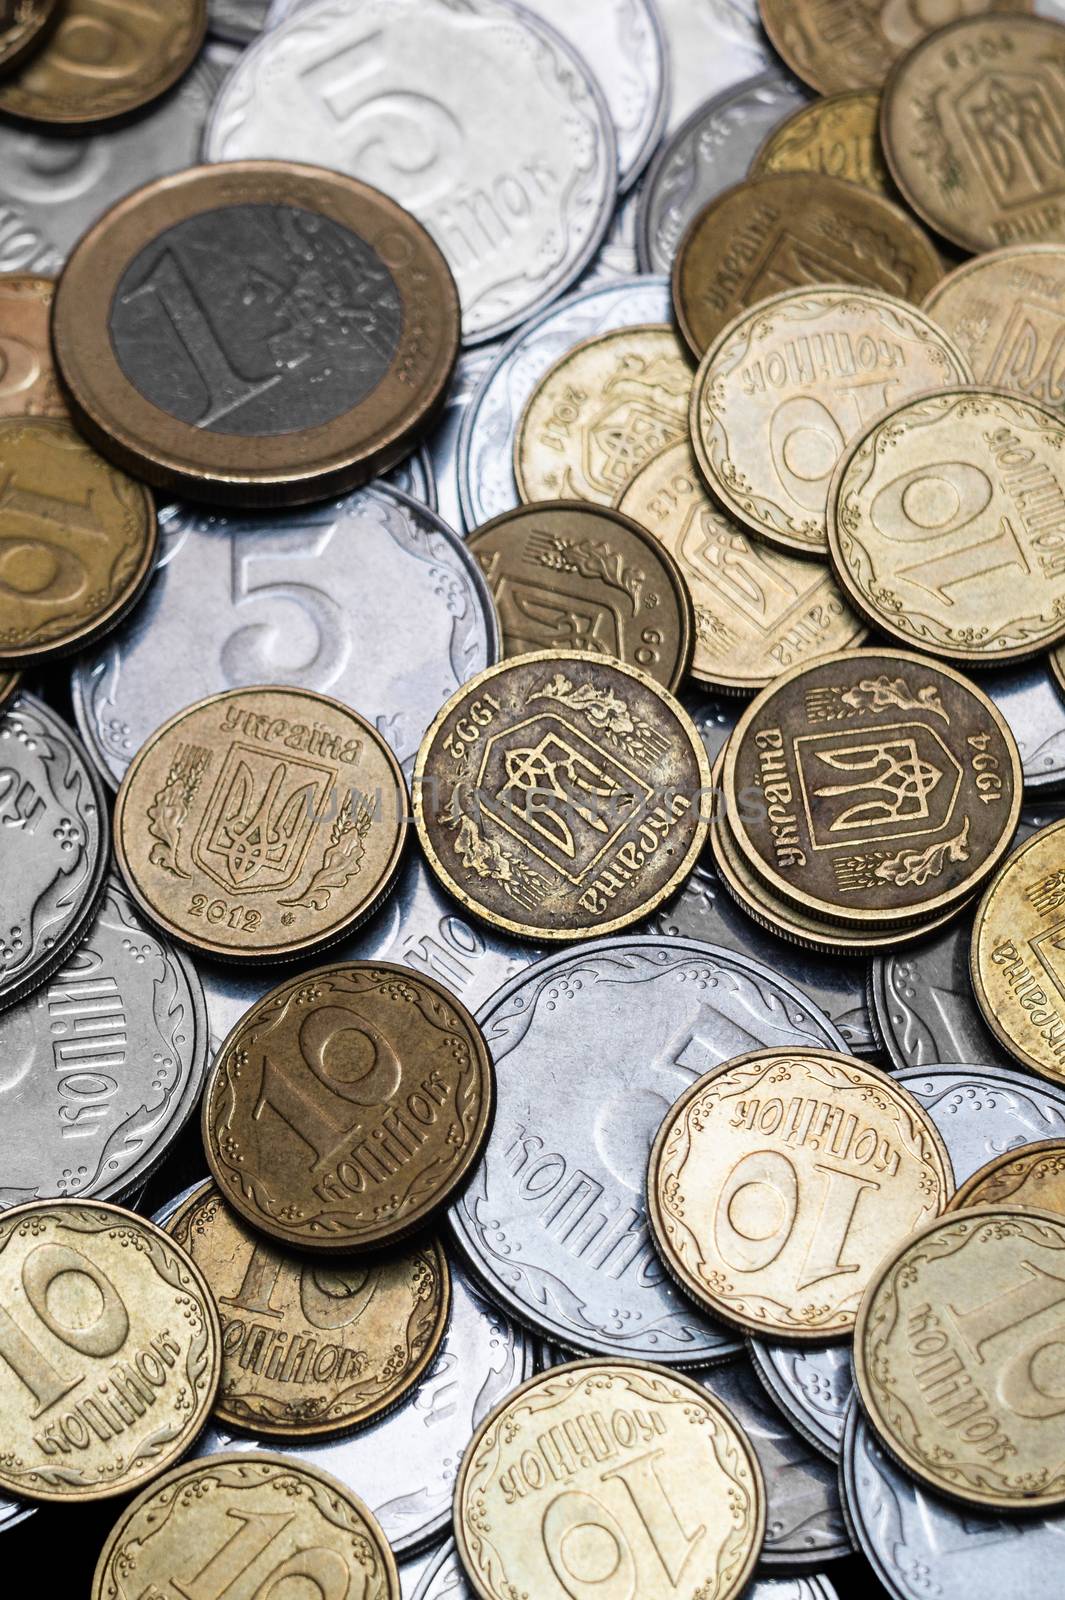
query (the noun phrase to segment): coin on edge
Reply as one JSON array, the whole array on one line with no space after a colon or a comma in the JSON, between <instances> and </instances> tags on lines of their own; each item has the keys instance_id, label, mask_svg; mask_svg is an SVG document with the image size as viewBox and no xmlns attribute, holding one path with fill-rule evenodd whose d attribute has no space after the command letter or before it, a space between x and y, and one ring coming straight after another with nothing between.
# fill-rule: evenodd
<instances>
[{"instance_id":1,"label":"coin on edge","mask_svg":"<svg viewBox=\"0 0 1065 1600\"><path fill-rule=\"evenodd\" d=\"M638 666L670 690L675 690L687 675L693 654L694 618L688 587L673 554L636 521L615 510L578 501L544 501L506 512L473 532L466 540L484 573L499 612L504 658L546 649L576 650Z\"/></svg>"},{"instance_id":2,"label":"coin on edge","mask_svg":"<svg viewBox=\"0 0 1065 1600\"><path fill-rule=\"evenodd\" d=\"M221 1329L211 1293L199 1270L165 1233L142 1217L98 1201L38 1201L0 1215L0 1305L4 1305L4 1359L0 1363L0 1409L5 1437L0 1460L0 1487L27 1500L71 1503L127 1494L166 1469L190 1448L213 1406L221 1369Z\"/></svg>"},{"instance_id":3,"label":"coin on edge","mask_svg":"<svg viewBox=\"0 0 1065 1600\"><path fill-rule=\"evenodd\" d=\"M788 291L765 301L731 321L706 352L692 391L690 427L697 462L715 499L753 533L786 552L819 557L827 555L827 511L832 477L850 442L881 412L913 395L972 380L965 359L930 316L912 306L875 291L836 285Z\"/></svg>"},{"instance_id":4,"label":"coin on edge","mask_svg":"<svg viewBox=\"0 0 1065 1600\"><path fill-rule=\"evenodd\" d=\"M126 772L115 802L114 841L117 864L134 898L156 923L203 954L246 960L286 960L322 947L350 932L389 892L400 866L408 817L406 789L395 757L376 729L345 705L306 690L250 686L213 695L179 712L146 740Z\"/></svg>"},{"instance_id":5,"label":"coin on edge","mask_svg":"<svg viewBox=\"0 0 1065 1600\"><path fill-rule=\"evenodd\" d=\"M881 1266L862 1301L855 1332L853 1356L856 1386L863 1409L879 1438L906 1470L939 1493L999 1513L1041 1509L1065 1503L1065 1434L1062 1429L1061 1334L1065 1300L1065 1218L1044 1212L986 1205L937 1218L901 1244Z\"/></svg>"},{"instance_id":6,"label":"coin on edge","mask_svg":"<svg viewBox=\"0 0 1065 1600\"><path fill-rule=\"evenodd\" d=\"M131 1592L144 1596L221 1594L218 1583L232 1590L253 1566L263 1585L256 1593L313 1593L336 1600L401 1600L396 1563L377 1520L360 1499L335 1478L304 1461L260 1451L187 1461L158 1480L127 1506L106 1541L95 1570L90 1600L118 1600Z\"/></svg>"},{"instance_id":7,"label":"coin on edge","mask_svg":"<svg viewBox=\"0 0 1065 1600\"><path fill-rule=\"evenodd\" d=\"M352 487L400 461L441 405L459 346L459 307L454 283L440 250L420 224L379 191L333 172L280 162L243 162L187 170L147 185L120 201L84 235L68 261L56 293L53 322L56 363L79 424L102 452L155 486L218 504L276 505L322 499Z\"/></svg>"},{"instance_id":8,"label":"coin on edge","mask_svg":"<svg viewBox=\"0 0 1065 1600\"><path fill-rule=\"evenodd\" d=\"M421 1241L377 1261L353 1258L329 1264L275 1247L245 1226L212 1182L199 1186L166 1223L166 1230L200 1268L214 1296L222 1323L222 1376L213 1416L222 1424L296 1442L321 1438L374 1421L404 1397L435 1359L448 1321L451 1279L443 1250L437 1241Z\"/></svg>"},{"instance_id":9,"label":"coin on edge","mask_svg":"<svg viewBox=\"0 0 1065 1600\"><path fill-rule=\"evenodd\" d=\"M693 1379L645 1362L600 1359L553 1367L514 1390L480 1425L464 1455L455 1490L454 1519L457 1550L475 1593L483 1600L510 1600L519 1593L541 1600L564 1600L602 1586L604 1573L641 1600L673 1600L683 1573L686 1591L728 1600L740 1594L753 1570L765 1533L765 1487L757 1457L731 1413Z\"/></svg>"},{"instance_id":10,"label":"coin on edge","mask_svg":"<svg viewBox=\"0 0 1065 1600\"><path fill-rule=\"evenodd\" d=\"M849 181L891 199L894 189L880 147L879 124L879 94L871 91L856 91L832 95L800 108L771 131L752 162L749 175L752 179L778 172L808 171Z\"/></svg>"},{"instance_id":11,"label":"coin on edge","mask_svg":"<svg viewBox=\"0 0 1065 1600\"><path fill-rule=\"evenodd\" d=\"M703 810L711 775L703 744L684 709L648 675L631 667L569 652L547 651L511 659L474 677L446 703L423 741L414 769L413 806L418 835L433 872L462 905L498 928L531 939L579 939L615 932L648 915L682 883L705 844L708 822Z\"/></svg>"},{"instance_id":12,"label":"coin on edge","mask_svg":"<svg viewBox=\"0 0 1065 1600\"><path fill-rule=\"evenodd\" d=\"M0 73L6 74L11 71L30 54L41 48L56 11L57 0L6 0L0 9Z\"/></svg>"},{"instance_id":13,"label":"coin on edge","mask_svg":"<svg viewBox=\"0 0 1065 1600\"><path fill-rule=\"evenodd\" d=\"M980 1206L1013 1206L1065 1216L1065 1139L1046 1139L1002 1152L970 1176L954 1195L947 1208L951 1211Z\"/></svg>"},{"instance_id":14,"label":"coin on edge","mask_svg":"<svg viewBox=\"0 0 1065 1600\"><path fill-rule=\"evenodd\" d=\"M65 418L67 413L54 367L51 346L51 317L55 283L52 278L29 274L0 273L0 416L47 416Z\"/></svg>"}]
</instances>

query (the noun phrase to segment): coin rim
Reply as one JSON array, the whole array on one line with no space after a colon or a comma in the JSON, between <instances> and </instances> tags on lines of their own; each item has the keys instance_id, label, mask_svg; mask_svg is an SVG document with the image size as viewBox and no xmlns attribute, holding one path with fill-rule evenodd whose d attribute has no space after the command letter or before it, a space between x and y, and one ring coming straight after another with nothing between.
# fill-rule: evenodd
<instances>
[{"instance_id":1,"label":"coin rim","mask_svg":"<svg viewBox=\"0 0 1065 1600\"><path fill-rule=\"evenodd\" d=\"M811 118L814 113L835 109L843 102L870 101L874 119L875 151L880 155L879 120L880 90L875 87L842 89L823 94L806 105L798 107L767 134L752 160L747 175L749 181L778 172L797 171L817 171L817 168L773 168L764 165L778 140L804 119ZM823 175L833 177L890 200L894 197L881 187L874 187L859 180L829 173ZM787 0L787 4L793 4L795 0Z\"/></svg>"},{"instance_id":2,"label":"coin rim","mask_svg":"<svg viewBox=\"0 0 1065 1600\"><path fill-rule=\"evenodd\" d=\"M1011 1165L1022 1157L1032 1156L1037 1158L1044 1154L1056 1153L1065 1158L1065 1137L1044 1139L1010 1147L994 1156L969 1176L956 1191L946 1209L947 1213L972 1209L970 1198L980 1187L1001 1170ZM1025 1211L1032 1209L1024 1204L1008 1200L1000 1202L976 1202L983 1205L993 1205L996 1209L1003 1205L1013 1205Z\"/></svg>"}]
</instances>

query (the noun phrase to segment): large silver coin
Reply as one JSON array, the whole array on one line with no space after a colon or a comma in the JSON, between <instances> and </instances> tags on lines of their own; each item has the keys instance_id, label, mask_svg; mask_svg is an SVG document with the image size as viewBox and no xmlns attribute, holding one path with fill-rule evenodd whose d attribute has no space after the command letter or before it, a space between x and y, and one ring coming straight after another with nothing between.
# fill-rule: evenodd
<instances>
[{"instance_id":1,"label":"large silver coin","mask_svg":"<svg viewBox=\"0 0 1065 1600\"><path fill-rule=\"evenodd\" d=\"M449 1215L459 1244L502 1304L546 1337L569 1349L691 1365L724 1358L740 1349L736 1335L703 1315L673 1287L652 1245L646 1216L645 1175L651 1144L669 1107L700 1074L738 1054L769 1045L843 1048L839 1032L793 985L745 956L690 940L622 936L559 952L512 979L478 1015L497 1070L497 1111L493 1132L471 1182Z\"/></svg>"},{"instance_id":2,"label":"large silver coin","mask_svg":"<svg viewBox=\"0 0 1065 1600\"><path fill-rule=\"evenodd\" d=\"M44 982L80 937L92 916L107 866L110 831L103 789L96 771L74 734L49 706L29 694L20 694L0 717L0 1007L9 1006Z\"/></svg>"},{"instance_id":3,"label":"large silver coin","mask_svg":"<svg viewBox=\"0 0 1065 1600\"><path fill-rule=\"evenodd\" d=\"M765 71L777 62L760 25L757 0L656 0L669 46L671 81L671 101L667 127L672 133L700 104L734 84Z\"/></svg>"},{"instance_id":4,"label":"large silver coin","mask_svg":"<svg viewBox=\"0 0 1065 1600\"><path fill-rule=\"evenodd\" d=\"M958 1185L1000 1152L1042 1139L1065 1137L1065 1093L1031 1076L987 1066L948 1065L927 1069L905 1069L896 1075L929 1112L946 1144ZM846 1410L853 1389L849 1346L839 1345L808 1349L751 1339L749 1345L756 1370L789 1419L818 1448L835 1458L841 1447Z\"/></svg>"},{"instance_id":5,"label":"large silver coin","mask_svg":"<svg viewBox=\"0 0 1065 1600\"><path fill-rule=\"evenodd\" d=\"M257 36L267 24L271 0L208 0L208 30L217 37L241 44L247 44Z\"/></svg>"},{"instance_id":6,"label":"large silver coin","mask_svg":"<svg viewBox=\"0 0 1065 1600\"><path fill-rule=\"evenodd\" d=\"M526 10L495 0L317 0L253 43L229 77L215 104L203 146L208 161L272 157L331 167L376 186L410 210L432 232L454 271L462 305L463 339L488 340L536 312L574 281L594 254L609 224L617 189L617 157L613 124L602 92L590 69L556 31Z\"/></svg>"},{"instance_id":7,"label":"large silver coin","mask_svg":"<svg viewBox=\"0 0 1065 1600\"><path fill-rule=\"evenodd\" d=\"M222 515L184 505L162 514L160 561L146 596L128 619L72 668L74 714L100 768L116 785L144 738L173 713L205 695L240 685L280 682L331 694L373 721L408 770L429 722L457 687L498 658L498 625L487 585L469 551L428 508L377 482L333 502L277 514Z\"/></svg>"},{"instance_id":8,"label":"large silver coin","mask_svg":"<svg viewBox=\"0 0 1065 1600\"><path fill-rule=\"evenodd\" d=\"M1043 664L1037 663L1011 672L980 673L979 680L1008 722L1017 742L1021 758L1026 792L1048 788L1065 783L1065 700Z\"/></svg>"},{"instance_id":9,"label":"large silver coin","mask_svg":"<svg viewBox=\"0 0 1065 1600\"><path fill-rule=\"evenodd\" d=\"M775 68L729 88L695 110L658 154L642 185L637 234L638 259L644 272L670 272L680 239L695 216L721 192L746 178L751 161L770 130L810 99L809 95L783 69Z\"/></svg>"},{"instance_id":10,"label":"large silver coin","mask_svg":"<svg viewBox=\"0 0 1065 1600\"><path fill-rule=\"evenodd\" d=\"M573 345L592 336L628 326L670 321L672 313L668 281L662 277L620 280L587 289L550 308L519 331L499 353L464 412L459 439L459 483L464 525L470 530L520 503L513 470L513 448L517 425L525 405L542 375Z\"/></svg>"}]
</instances>

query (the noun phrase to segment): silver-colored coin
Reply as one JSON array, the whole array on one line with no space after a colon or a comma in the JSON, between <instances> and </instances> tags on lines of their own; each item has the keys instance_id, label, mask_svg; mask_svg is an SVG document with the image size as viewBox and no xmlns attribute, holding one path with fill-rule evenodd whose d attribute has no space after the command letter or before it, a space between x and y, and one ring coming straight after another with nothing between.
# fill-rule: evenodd
<instances>
[{"instance_id":1,"label":"silver-colored coin","mask_svg":"<svg viewBox=\"0 0 1065 1600\"><path fill-rule=\"evenodd\" d=\"M438 1562L441 1548L440 1543L435 1543L413 1554L407 1560L397 1563L400 1583L400 1600L414 1600L430 1572Z\"/></svg>"},{"instance_id":2,"label":"silver-colored coin","mask_svg":"<svg viewBox=\"0 0 1065 1600\"><path fill-rule=\"evenodd\" d=\"M434 510L438 509L435 478L431 459L426 448L423 446L383 476L383 482Z\"/></svg>"},{"instance_id":3,"label":"silver-colored coin","mask_svg":"<svg viewBox=\"0 0 1065 1600\"><path fill-rule=\"evenodd\" d=\"M697 107L734 84L754 76L778 63L760 25L757 0L657 0L670 51L671 101L667 130L672 134Z\"/></svg>"},{"instance_id":4,"label":"silver-colored coin","mask_svg":"<svg viewBox=\"0 0 1065 1600\"><path fill-rule=\"evenodd\" d=\"M251 45L228 78L216 102L203 145L208 161L270 156L328 166L370 183L403 204L432 232L453 269L460 294L465 341L493 339L557 297L585 269L609 226L617 189L617 156L613 124L601 88L581 58L547 23L505 0L339 0L315 0Z\"/></svg>"},{"instance_id":5,"label":"silver-colored coin","mask_svg":"<svg viewBox=\"0 0 1065 1600\"><path fill-rule=\"evenodd\" d=\"M513 440L523 408L542 376L564 352L580 341L618 328L670 320L672 314L668 280L659 277L621 280L585 290L553 306L522 328L501 350L466 409L459 436L459 482L464 524L469 530L520 504L513 469Z\"/></svg>"},{"instance_id":6,"label":"silver-colored coin","mask_svg":"<svg viewBox=\"0 0 1065 1600\"><path fill-rule=\"evenodd\" d=\"M746 178L751 161L768 133L786 117L810 100L809 94L779 67L729 88L694 111L660 151L642 185L637 234L638 257L643 271L670 272L680 239L695 216L721 192Z\"/></svg>"},{"instance_id":7,"label":"silver-colored coin","mask_svg":"<svg viewBox=\"0 0 1065 1600\"><path fill-rule=\"evenodd\" d=\"M155 575L142 604L97 648L78 659L72 671L72 694L79 725L100 768L116 785L136 750L150 732L180 708L206 695L242 684L283 683L331 694L373 721L408 771L427 727L442 704L463 682L498 659L498 623L484 578L468 550L428 508L377 482L336 501L276 514L223 515L183 505L162 513L160 557Z\"/></svg>"},{"instance_id":8,"label":"silver-colored coin","mask_svg":"<svg viewBox=\"0 0 1065 1600\"><path fill-rule=\"evenodd\" d=\"M931 1115L945 1142L958 1185L997 1154L1038 1140L1065 1136L1065 1093L1033 1076L987 1066L946 1065L925 1069L907 1068L896 1075ZM841 1448L846 1409L853 1389L849 1347L840 1345L809 1349L753 1339L748 1342L756 1370L793 1425L824 1453L837 1458Z\"/></svg>"},{"instance_id":9,"label":"silver-colored coin","mask_svg":"<svg viewBox=\"0 0 1065 1600\"><path fill-rule=\"evenodd\" d=\"M90 922L106 872L110 838L108 813L98 773L73 733L50 707L30 694L20 694L0 717L0 958L0 1007L8 1007L43 983L62 962Z\"/></svg>"},{"instance_id":10,"label":"silver-colored coin","mask_svg":"<svg viewBox=\"0 0 1065 1600\"><path fill-rule=\"evenodd\" d=\"M208 29L214 36L239 44L247 44L257 37L267 24L270 0L208 0Z\"/></svg>"},{"instance_id":11,"label":"silver-colored coin","mask_svg":"<svg viewBox=\"0 0 1065 1600\"><path fill-rule=\"evenodd\" d=\"M460 495L459 440L463 418L482 380L498 354L498 345L476 347L462 352L451 381L443 408L425 447L434 480L437 511L447 525L459 535L465 536L467 529Z\"/></svg>"},{"instance_id":12,"label":"silver-colored coin","mask_svg":"<svg viewBox=\"0 0 1065 1600\"><path fill-rule=\"evenodd\" d=\"M645 1175L651 1144L668 1108L700 1074L742 1052L774 1044L843 1047L839 1033L793 984L738 953L686 940L650 936L607 939L557 953L515 977L477 1014L497 1069L497 1111L493 1132L468 1188L449 1214L460 1246L503 1305L546 1337L567 1348L688 1366L725 1358L741 1348L735 1334L704 1316L673 1287L652 1245L646 1216Z\"/></svg>"},{"instance_id":13,"label":"silver-colored coin","mask_svg":"<svg viewBox=\"0 0 1065 1600\"><path fill-rule=\"evenodd\" d=\"M699 688L685 688L680 695L681 703L692 719L705 747L712 768L715 763L743 709L743 701L738 697L714 696Z\"/></svg>"},{"instance_id":14,"label":"silver-colored coin","mask_svg":"<svg viewBox=\"0 0 1065 1600\"><path fill-rule=\"evenodd\" d=\"M1017 742L1022 762L1025 789L1031 792L1065 783L1065 700L1043 664L1037 663L1011 672L980 673L979 682L992 698L1008 722Z\"/></svg>"},{"instance_id":15,"label":"silver-colored coin","mask_svg":"<svg viewBox=\"0 0 1065 1600\"><path fill-rule=\"evenodd\" d=\"M630 278L638 274L636 235L639 201L639 189L634 189L621 199L616 209L608 232L599 250L577 285L577 292L596 286Z\"/></svg>"}]
</instances>

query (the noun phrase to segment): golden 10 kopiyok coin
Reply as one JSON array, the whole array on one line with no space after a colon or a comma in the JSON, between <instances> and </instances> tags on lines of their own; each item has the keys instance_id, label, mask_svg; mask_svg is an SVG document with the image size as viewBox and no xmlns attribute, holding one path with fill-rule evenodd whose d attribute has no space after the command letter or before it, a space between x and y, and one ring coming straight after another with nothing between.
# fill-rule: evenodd
<instances>
[{"instance_id":1,"label":"golden 10 kopiyok coin","mask_svg":"<svg viewBox=\"0 0 1065 1600\"><path fill-rule=\"evenodd\" d=\"M954 669L909 652L870 648L823 658L776 679L745 711L726 746L723 787L733 839L756 876L784 899L816 917L861 928L914 926L961 905L990 876L1009 847L1019 816L1023 781L1016 742L1000 712L983 692Z\"/></svg>"},{"instance_id":2,"label":"golden 10 kopiyok coin","mask_svg":"<svg viewBox=\"0 0 1065 1600\"><path fill-rule=\"evenodd\" d=\"M692 603L684 578L672 554L636 521L612 509L576 501L546 501L508 511L477 529L467 539L486 577L499 613L504 657L551 648L580 651L638 666L666 687L674 691L686 677L692 658L694 623Z\"/></svg>"},{"instance_id":3,"label":"golden 10 kopiyok coin","mask_svg":"<svg viewBox=\"0 0 1065 1600\"><path fill-rule=\"evenodd\" d=\"M455 1490L454 1519L457 1552L478 1600L512 1600L516 1594L542 1600L569 1600L603 1587L603 1575L616 1578L616 1592L649 1600L669 1600L681 1593L733 1600L743 1591L762 1547L766 1516L764 1480L751 1443L730 1412L693 1378L648 1363L623 1360L589 1360L553 1367L514 1390L481 1424L464 1454Z\"/></svg>"},{"instance_id":4,"label":"golden 10 kopiyok coin","mask_svg":"<svg viewBox=\"0 0 1065 1600\"><path fill-rule=\"evenodd\" d=\"M754 178L777 172L811 171L853 182L878 194L890 197L894 190L880 147L879 124L879 94L872 91L856 91L823 97L801 107L771 131L753 160L748 176Z\"/></svg>"},{"instance_id":5,"label":"golden 10 kopiyok coin","mask_svg":"<svg viewBox=\"0 0 1065 1600\"><path fill-rule=\"evenodd\" d=\"M114 830L117 863L134 899L154 922L201 953L224 959L274 961L292 959L336 941L368 915L390 889L400 866L408 817L406 788L397 761L377 730L341 703L303 689L249 687L220 693L197 702L163 724L138 751L123 780L115 803Z\"/></svg>"},{"instance_id":6,"label":"golden 10 kopiyok coin","mask_svg":"<svg viewBox=\"0 0 1065 1600\"><path fill-rule=\"evenodd\" d=\"M476 1163L488 1133L494 1107L494 1078L487 1047L474 1020L444 986L405 967L376 963L344 963L301 974L267 994L246 1012L219 1049L202 1104L203 1139L209 1167L226 1201L253 1227L282 1243L303 1250L363 1251L393 1244L416 1230L448 1203Z\"/></svg>"},{"instance_id":7,"label":"golden 10 kopiyok coin","mask_svg":"<svg viewBox=\"0 0 1065 1600\"><path fill-rule=\"evenodd\" d=\"M165 1226L201 1270L214 1296L222 1323L222 1375L214 1415L225 1425L291 1441L311 1440L366 1424L395 1405L418 1381L435 1357L446 1327L450 1301L450 1276L442 1247L425 1239L375 1260L352 1258L326 1262L277 1247L247 1227L210 1181L195 1189Z\"/></svg>"},{"instance_id":8,"label":"golden 10 kopiyok coin","mask_svg":"<svg viewBox=\"0 0 1065 1600\"><path fill-rule=\"evenodd\" d=\"M0 1405L4 1442L0 1460L0 1488L21 1498L68 1503L129 1494L170 1466L191 1447L212 1409L221 1370L221 1331L213 1299L202 1273L163 1231L141 1217L104 1202L38 1201L9 1210L0 1219L0 1303L3 1307L3 1359L0 1363Z\"/></svg>"},{"instance_id":9,"label":"golden 10 kopiyok coin","mask_svg":"<svg viewBox=\"0 0 1065 1600\"><path fill-rule=\"evenodd\" d=\"M64 418L67 414L54 366L51 348L51 313L55 287L54 279L30 274L0 273L0 416L48 416Z\"/></svg>"},{"instance_id":10,"label":"golden 10 kopiyok coin","mask_svg":"<svg viewBox=\"0 0 1065 1600\"><path fill-rule=\"evenodd\" d=\"M658 1249L675 1280L707 1311L748 1332L823 1342L849 1334L869 1278L885 1255L916 1226L942 1212L954 1186L949 1156L934 1123L920 1103L889 1075L849 1057L815 1049L773 1050L745 1054L702 1076L670 1109L652 1147L647 1182L649 1213Z\"/></svg>"},{"instance_id":11,"label":"golden 10 kopiyok coin","mask_svg":"<svg viewBox=\"0 0 1065 1600\"><path fill-rule=\"evenodd\" d=\"M899 1247L881 1266L862 1303L855 1332L853 1356L858 1396L876 1434L910 1474L939 1493L995 1513L1046 1509L1065 1503L1065 1431L1062 1427L1061 1331L1065 1314L1065 1217L1006 1205L955 1211L931 1222Z\"/></svg>"},{"instance_id":12,"label":"golden 10 kopiyok coin","mask_svg":"<svg viewBox=\"0 0 1065 1600\"><path fill-rule=\"evenodd\" d=\"M974 1172L956 1192L947 1209L956 1210L977 1206L1013 1206L1065 1216L1065 1139L1047 1139L1006 1150Z\"/></svg>"},{"instance_id":13,"label":"golden 10 kopiyok coin","mask_svg":"<svg viewBox=\"0 0 1065 1600\"><path fill-rule=\"evenodd\" d=\"M439 249L422 226L384 194L337 172L265 160L199 167L153 182L117 203L78 243L59 282L54 311L55 353L62 380L79 423L102 451L155 486L218 504L277 505L321 499L358 484L400 460L441 404L459 346L459 304L454 282Z\"/></svg>"},{"instance_id":14,"label":"golden 10 kopiyok coin","mask_svg":"<svg viewBox=\"0 0 1065 1600\"><path fill-rule=\"evenodd\" d=\"M511 659L472 678L443 708L421 744L413 779L413 806L419 838L434 874L462 905L494 926L532 940L585 938L617 931L647 916L683 882L707 839L710 772L703 744L686 711L647 674L600 657L551 650Z\"/></svg>"}]
</instances>

